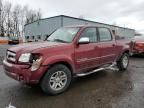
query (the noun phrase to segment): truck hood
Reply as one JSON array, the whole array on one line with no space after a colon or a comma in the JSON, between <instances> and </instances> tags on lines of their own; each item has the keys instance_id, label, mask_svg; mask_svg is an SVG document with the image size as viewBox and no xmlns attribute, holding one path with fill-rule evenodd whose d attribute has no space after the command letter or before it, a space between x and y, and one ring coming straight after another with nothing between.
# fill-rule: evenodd
<instances>
[{"instance_id":1,"label":"truck hood","mask_svg":"<svg viewBox=\"0 0 144 108\"><path fill-rule=\"evenodd\" d=\"M60 46L65 44L67 43L53 42L35 42L31 43L26 43L17 45L14 47L9 48L11 49L7 49L16 53L17 52L25 51L23 52L32 52L34 50L42 48L46 48Z\"/></svg>"}]
</instances>

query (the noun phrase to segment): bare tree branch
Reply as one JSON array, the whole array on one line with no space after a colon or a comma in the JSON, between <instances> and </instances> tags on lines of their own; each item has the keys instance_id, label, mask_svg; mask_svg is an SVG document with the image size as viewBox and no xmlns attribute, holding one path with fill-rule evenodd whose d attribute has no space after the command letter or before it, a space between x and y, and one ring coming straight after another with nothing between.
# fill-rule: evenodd
<instances>
[{"instance_id":1,"label":"bare tree branch","mask_svg":"<svg viewBox=\"0 0 144 108\"><path fill-rule=\"evenodd\" d=\"M21 5L17 5L13 6L10 2L4 2L1 0L0 1L0 36L14 36L23 37L24 35L24 25L40 19L42 16L40 9L36 11L36 10L29 9L29 7L27 5L22 7Z\"/></svg>"}]
</instances>

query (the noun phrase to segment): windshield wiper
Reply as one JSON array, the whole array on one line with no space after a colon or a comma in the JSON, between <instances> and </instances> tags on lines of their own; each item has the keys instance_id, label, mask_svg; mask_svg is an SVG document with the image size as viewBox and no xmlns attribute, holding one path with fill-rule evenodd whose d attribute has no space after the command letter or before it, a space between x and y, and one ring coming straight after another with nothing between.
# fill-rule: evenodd
<instances>
[{"instance_id":1,"label":"windshield wiper","mask_svg":"<svg viewBox=\"0 0 144 108\"><path fill-rule=\"evenodd\" d=\"M55 41L65 43L69 43L65 41L60 39L55 39L52 41Z\"/></svg>"}]
</instances>

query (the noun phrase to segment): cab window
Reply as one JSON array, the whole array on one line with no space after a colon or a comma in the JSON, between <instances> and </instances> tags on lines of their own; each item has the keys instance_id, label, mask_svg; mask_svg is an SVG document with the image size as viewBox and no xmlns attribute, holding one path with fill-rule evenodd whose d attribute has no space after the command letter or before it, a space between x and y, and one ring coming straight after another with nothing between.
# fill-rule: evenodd
<instances>
[{"instance_id":1,"label":"cab window","mask_svg":"<svg viewBox=\"0 0 144 108\"><path fill-rule=\"evenodd\" d=\"M99 33L100 41L108 41L112 40L112 37L110 31L106 28L98 28Z\"/></svg>"},{"instance_id":2,"label":"cab window","mask_svg":"<svg viewBox=\"0 0 144 108\"><path fill-rule=\"evenodd\" d=\"M96 28L86 28L82 33L80 38L85 37L89 38L90 42L90 43L97 42L97 34L96 36L97 32L96 34Z\"/></svg>"}]
</instances>

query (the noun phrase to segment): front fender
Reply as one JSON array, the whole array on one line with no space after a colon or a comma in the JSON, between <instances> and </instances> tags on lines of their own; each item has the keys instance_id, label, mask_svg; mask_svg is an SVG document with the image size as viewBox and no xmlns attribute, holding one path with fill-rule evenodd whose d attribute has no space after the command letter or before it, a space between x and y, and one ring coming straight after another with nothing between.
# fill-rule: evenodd
<instances>
[{"instance_id":1,"label":"front fender","mask_svg":"<svg viewBox=\"0 0 144 108\"><path fill-rule=\"evenodd\" d=\"M57 56L53 56L49 57L43 61L42 65L45 66L51 65L57 63L61 62L65 62L69 64L74 71L75 68L74 63L72 59L73 58L65 55L55 55Z\"/></svg>"}]
</instances>

